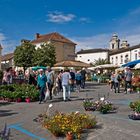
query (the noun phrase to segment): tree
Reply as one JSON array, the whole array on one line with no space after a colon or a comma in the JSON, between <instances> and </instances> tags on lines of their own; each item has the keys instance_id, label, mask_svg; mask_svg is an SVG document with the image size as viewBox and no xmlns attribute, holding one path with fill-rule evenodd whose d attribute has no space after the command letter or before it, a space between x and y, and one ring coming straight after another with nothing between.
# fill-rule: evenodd
<instances>
[{"instance_id":1,"label":"tree","mask_svg":"<svg viewBox=\"0 0 140 140\"><path fill-rule=\"evenodd\" d=\"M56 63L56 59L55 46L54 48L53 44L49 43L51 44L45 43L43 43L36 51L34 55L34 65L41 66L52 66Z\"/></svg>"},{"instance_id":2,"label":"tree","mask_svg":"<svg viewBox=\"0 0 140 140\"><path fill-rule=\"evenodd\" d=\"M103 59L99 58L99 59L94 61L94 63L91 63L95 66L106 64L110 64L110 63L107 59Z\"/></svg>"},{"instance_id":3,"label":"tree","mask_svg":"<svg viewBox=\"0 0 140 140\"><path fill-rule=\"evenodd\" d=\"M29 42L24 42L19 46L17 46L14 52L14 60L15 66L22 67L23 67L24 71L25 71L26 68L29 67L33 66L34 63L33 60L34 55L35 51L35 47L37 47Z\"/></svg>"}]
</instances>

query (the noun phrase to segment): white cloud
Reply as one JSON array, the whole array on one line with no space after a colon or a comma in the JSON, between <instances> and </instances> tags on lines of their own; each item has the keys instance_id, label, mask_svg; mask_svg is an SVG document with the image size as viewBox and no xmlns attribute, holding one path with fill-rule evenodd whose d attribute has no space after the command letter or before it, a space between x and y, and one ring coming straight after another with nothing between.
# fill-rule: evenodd
<instances>
[{"instance_id":1,"label":"white cloud","mask_svg":"<svg viewBox=\"0 0 140 140\"><path fill-rule=\"evenodd\" d=\"M4 41L6 38L4 34L2 33L0 33L0 42Z\"/></svg>"},{"instance_id":2,"label":"white cloud","mask_svg":"<svg viewBox=\"0 0 140 140\"><path fill-rule=\"evenodd\" d=\"M71 39L75 42L77 43L77 47L76 50L79 51L81 49L85 49L100 48L108 48L109 46L109 41L111 37L111 34L101 34L93 36L81 37L72 37Z\"/></svg>"},{"instance_id":3,"label":"white cloud","mask_svg":"<svg viewBox=\"0 0 140 140\"><path fill-rule=\"evenodd\" d=\"M71 37L72 40L76 43L77 43L76 51L78 51L82 49L86 49L101 48L106 48L106 49L108 48L109 50L109 42L112 36L112 33L107 33L109 34L99 34L94 36L80 37ZM140 34L131 34L124 36L120 33L119 35L123 37L121 39L119 36L120 41L121 40L120 44L122 41L123 40L125 40L123 39L127 40L130 45L131 46L135 45L140 44Z\"/></svg>"},{"instance_id":4,"label":"white cloud","mask_svg":"<svg viewBox=\"0 0 140 140\"><path fill-rule=\"evenodd\" d=\"M132 10L126 15L119 19L115 19L116 23L116 25L114 29L114 33L115 32L118 34L119 38L121 40L120 44L124 39L127 40L130 45L131 46L135 45L140 44L140 23L139 25L140 20L139 15L140 17L140 7L137 8ZM104 33L90 36L82 37L72 37L71 39L77 43L77 51L79 51L81 49L101 48L109 48L109 42L112 36L113 32L109 33ZM81 20L86 21L86 17L84 20L84 18Z\"/></svg>"},{"instance_id":5,"label":"white cloud","mask_svg":"<svg viewBox=\"0 0 140 140\"><path fill-rule=\"evenodd\" d=\"M6 41L8 40L6 40L2 42L2 48L3 46L2 54L6 54L9 53L14 52L15 49L18 44L17 41L11 40Z\"/></svg>"},{"instance_id":6,"label":"white cloud","mask_svg":"<svg viewBox=\"0 0 140 140\"><path fill-rule=\"evenodd\" d=\"M140 44L140 34L133 34L126 36L126 38L128 42L131 46L135 45Z\"/></svg>"},{"instance_id":7,"label":"white cloud","mask_svg":"<svg viewBox=\"0 0 140 140\"><path fill-rule=\"evenodd\" d=\"M52 12L48 13L47 18L48 16L48 20L47 21L55 23L63 23L73 21L76 16L73 14L65 14L61 12L55 11L56 12Z\"/></svg>"},{"instance_id":8,"label":"white cloud","mask_svg":"<svg viewBox=\"0 0 140 140\"><path fill-rule=\"evenodd\" d=\"M91 22L90 18L84 17L82 17L78 20L82 23L90 23Z\"/></svg>"},{"instance_id":9,"label":"white cloud","mask_svg":"<svg viewBox=\"0 0 140 140\"><path fill-rule=\"evenodd\" d=\"M8 40L4 34L2 33L0 33L0 44L1 44L3 48L2 51L2 55L8 53L10 53L14 51L16 46L17 46L17 42L13 40Z\"/></svg>"}]
</instances>

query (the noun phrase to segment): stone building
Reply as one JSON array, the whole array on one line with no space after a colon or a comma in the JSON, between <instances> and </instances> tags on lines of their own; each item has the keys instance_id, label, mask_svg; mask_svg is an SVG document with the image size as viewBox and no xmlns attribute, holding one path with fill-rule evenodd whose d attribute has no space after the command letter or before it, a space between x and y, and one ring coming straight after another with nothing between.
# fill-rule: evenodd
<instances>
[{"instance_id":1,"label":"stone building","mask_svg":"<svg viewBox=\"0 0 140 140\"><path fill-rule=\"evenodd\" d=\"M2 70L4 70L10 67L14 67L14 53L7 53L9 54L2 55L1 60L1 66Z\"/></svg>"},{"instance_id":2,"label":"stone building","mask_svg":"<svg viewBox=\"0 0 140 140\"><path fill-rule=\"evenodd\" d=\"M38 33L36 33L35 40L31 41L32 44L36 45L36 48L41 47L39 46L43 43L52 43L54 45L56 53L56 62L58 62L66 60L75 60L75 52L76 44L70 40L63 36L58 33L55 32L53 33L42 35L41 35Z\"/></svg>"}]
</instances>

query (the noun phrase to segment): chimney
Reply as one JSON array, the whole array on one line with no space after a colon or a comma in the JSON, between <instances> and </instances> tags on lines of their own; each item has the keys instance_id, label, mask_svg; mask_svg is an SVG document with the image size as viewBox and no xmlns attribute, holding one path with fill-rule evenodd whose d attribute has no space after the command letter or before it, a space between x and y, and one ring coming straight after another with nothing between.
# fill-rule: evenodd
<instances>
[{"instance_id":1,"label":"chimney","mask_svg":"<svg viewBox=\"0 0 140 140\"><path fill-rule=\"evenodd\" d=\"M37 40L40 36L40 34L38 33L36 33L35 37Z\"/></svg>"}]
</instances>

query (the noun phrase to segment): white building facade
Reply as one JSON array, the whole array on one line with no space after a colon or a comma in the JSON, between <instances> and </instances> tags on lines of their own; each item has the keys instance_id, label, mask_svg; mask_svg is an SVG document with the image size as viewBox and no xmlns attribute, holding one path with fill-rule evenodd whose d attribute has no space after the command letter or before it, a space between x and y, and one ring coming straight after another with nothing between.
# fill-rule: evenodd
<instances>
[{"instance_id":1,"label":"white building facade","mask_svg":"<svg viewBox=\"0 0 140 140\"><path fill-rule=\"evenodd\" d=\"M113 35L111 40L110 41L110 45L109 58L110 62L115 65L121 66L121 65L126 63L132 61L140 59L140 44L138 45L137 45L130 47L126 40L122 41L122 43L120 46L119 42L121 41L117 38L119 37L117 35ZM113 46L117 46L116 48ZM118 43L118 39L119 41Z\"/></svg>"},{"instance_id":2,"label":"white building facade","mask_svg":"<svg viewBox=\"0 0 140 140\"><path fill-rule=\"evenodd\" d=\"M108 61L108 51L110 50L106 49L102 49L98 48L100 49L92 49L86 50L82 50L78 52L77 51L77 55L76 59L77 61L81 61L89 64L92 63L93 63L100 58L101 59L107 59Z\"/></svg>"}]
</instances>

